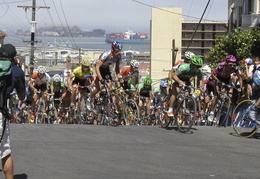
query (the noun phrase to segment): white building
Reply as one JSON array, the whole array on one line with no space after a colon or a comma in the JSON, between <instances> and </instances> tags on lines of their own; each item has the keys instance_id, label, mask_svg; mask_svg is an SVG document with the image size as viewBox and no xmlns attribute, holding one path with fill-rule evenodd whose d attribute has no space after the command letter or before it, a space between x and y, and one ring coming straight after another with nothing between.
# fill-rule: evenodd
<instances>
[{"instance_id":1,"label":"white building","mask_svg":"<svg viewBox=\"0 0 260 179\"><path fill-rule=\"evenodd\" d=\"M241 27L242 30L246 30L250 28L251 27L255 27L258 25L260 25L260 0L230 0L228 1L229 15L229 31L230 31L234 28Z\"/></svg>"}]
</instances>

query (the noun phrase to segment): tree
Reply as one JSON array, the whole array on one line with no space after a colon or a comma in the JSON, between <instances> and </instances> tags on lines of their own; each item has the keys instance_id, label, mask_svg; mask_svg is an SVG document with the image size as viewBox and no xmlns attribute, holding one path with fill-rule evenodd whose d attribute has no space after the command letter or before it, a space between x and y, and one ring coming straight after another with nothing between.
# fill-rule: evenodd
<instances>
[{"instance_id":1,"label":"tree","mask_svg":"<svg viewBox=\"0 0 260 179\"><path fill-rule=\"evenodd\" d=\"M235 55L239 62L240 61L246 58L254 57L256 56L260 56L260 46L259 48L260 40L260 28L256 27L248 30L243 31L239 28L236 29L231 33L226 36L218 36L216 42L215 47L211 48L206 58L210 61L210 66L212 67L216 67L219 62L224 61L226 55Z\"/></svg>"}]
</instances>

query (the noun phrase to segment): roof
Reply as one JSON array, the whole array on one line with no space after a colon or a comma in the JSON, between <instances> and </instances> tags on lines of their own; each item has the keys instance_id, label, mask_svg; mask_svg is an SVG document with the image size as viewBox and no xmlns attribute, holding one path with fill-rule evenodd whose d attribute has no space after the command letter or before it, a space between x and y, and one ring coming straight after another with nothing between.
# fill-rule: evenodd
<instances>
[{"instance_id":1,"label":"roof","mask_svg":"<svg viewBox=\"0 0 260 179\"><path fill-rule=\"evenodd\" d=\"M2 31L0 29L0 37L6 37L8 35L6 34Z\"/></svg>"}]
</instances>

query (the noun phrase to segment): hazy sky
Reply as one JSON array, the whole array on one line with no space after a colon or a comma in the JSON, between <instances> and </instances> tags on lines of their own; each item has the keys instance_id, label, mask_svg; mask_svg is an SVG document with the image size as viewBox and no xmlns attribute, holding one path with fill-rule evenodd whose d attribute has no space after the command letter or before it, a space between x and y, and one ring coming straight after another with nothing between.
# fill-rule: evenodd
<instances>
[{"instance_id":1,"label":"hazy sky","mask_svg":"<svg viewBox=\"0 0 260 179\"><path fill-rule=\"evenodd\" d=\"M40 27L50 25L58 25L63 24L76 25L82 28L91 30L99 28L106 30L107 33L112 32L119 32L124 31L127 29L131 29L135 32L144 32L149 33L149 29L151 17L151 11L152 7L164 8L165 7L175 7L182 8L184 20L198 21L201 16L208 1L209 0L36 0L36 6L48 6L50 9L41 8L36 10L36 15L37 27ZM30 23L32 16L32 12L29 7L26 11L22 8L18 8L17 6L32 6L32 0L0 0L0 30L6 30L8 31L16 29L30 29ZM204 19L222 21L227 21L228 17L227 0L211 0L207 10L204 16ZM190 16L195 18L189 18L185 16Z\"/></svg>"}]
</instances>

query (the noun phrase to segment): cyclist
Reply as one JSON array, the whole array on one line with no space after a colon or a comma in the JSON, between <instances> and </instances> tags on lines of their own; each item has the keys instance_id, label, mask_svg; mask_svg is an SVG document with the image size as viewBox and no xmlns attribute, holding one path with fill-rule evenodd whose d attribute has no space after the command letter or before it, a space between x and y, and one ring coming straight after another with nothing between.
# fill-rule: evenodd
<instances>
[{"instance_id":1,"label":"cyclist","mask_svg":"<svg viewBox=\"0 0 260 179\"><path fill-rule=\"evenodd\" d=\"M166 80L161 80L160 82L160 86L155 88L154 91L155 98L154 98L153 102L154 108L155 106L156 111L152 110L152 115L155 112L157 112L159 115L161 111L161 106L162 108L164 101L165 103L165 100L168 96L168 91L167 89L168 85L168 81ZM160 122L158 118L157 118L155 122L155 123L157 126ZM157 117L159 117L158 115Z\"/></svg>"},{"instance_id":2,"label":"cyclist","mask_svg":"<svg viewBox=\"0 0 260 179\"><path fill-rule=\"evenodd\" d=\"M203 64L203 60L200 57L196 56L192 56L191 59L191 63L186 63L180 64L176 70L172 72L171 78L175 81L172 85L172 89L170 93L170 101L168 113L167 113L169 117L173 117L173 108L176 98L177 95L181 89L182 86L189 85L191 84L191 81L190 81L192 77L198 76L198 79L197 81L201 87L202 85L202 80L201 82L202 74L200 68L201 68Z\"/></svg>"},{"instance_id":3,"label":"cyclist","mask_svg":"<svg viewBox=\"0 0 260 179\"><path fill-rule=\"evenodd\" d=\"M139 63L137 60L131 60L129 66L125 66L121 68L118 78L119 78L119 82L121 87L123 87L123 89L132 89L136 88L139 82L139 72L138 68L140 64Z\"/></svg>"},{"instance_id":4,"label":"cyclist","mask_svg":"<svg viewBox=\"0 0 260 179\"><path fill-rule=\"evenodd\" d=\"M81 66L79 66L75 69L74 69L72 73L67 79L67 84L69 88L72 92L71 99L71 106L74 106L76 103L76 97L78 94L79 92L82 96L83 93L88 93L91 91L87 88L77 90L79 86L83 86L93 85L94 83L93 70L92 66L91 68L91 63L89 59L85 58L83 58L81 62ZM75 79L72 81L73 77Z\"/></svg>"},{"instance_id":5,"label":"cyclist","mask_svg":"<svg viewBox=\"0 0 260 179\"><path fill-rule=\"evenodd\" d=\"M59 115L61 120L61 124L65 124L64 117L66 115L67 111L70 106L71 102L71 91L67 89L69 88L66 85L61 96L62 99L61 104L61 108L60 113Z\"/></svg>"},{"instance_id":6,"label":"cyclist","mask_svg":"<svg viewBox=\"0 0 260 179\"><path fill-rule=\"evenodd\" d=\"M168 82L169 88L170 86L171 85L173 81L172 76L173 71L175 71L178 67L180 64L185 63L190 63L191 61L192 56L196 56L195 55L193 52L187 51L184 53L184 59L182 59L176 62L172 68L169 72L168 75L168 80L169 78Z\"/></svg>"},{"instance_id":7,"label":"cyclist","mask_svg":"<svg viewBox=\"0 0 260 179\"><path fill-rule=\"evenodd\" d=\"M36 103L39 98L39 95L35 95L40 89L42 92L42 97L44 100L46 105L47 99L48 86L47 88L48 83L50 83L51 79L47 72L46 74L46 69L44 66L40 66L37 68L37 72L35 72L31 75L31 79L29 83L29 86L33 96L33 100L31 106L31 115L30 117L31 121L29 122L33 122L35 118L35 107Z\"/></svg>"},{"instance_id":8,"label":"cyclist","mask_svg":"<svg viewBox=\"0 0 260 179\"><path fill-rule=\"evenodd\" d=\"M111 45L111 50L106 51L101 54L99 58L99 59L95 65L95 69L97 76L97 77L95 80L95 86L96 88L92 91L91 96L92 102L93 100L95 95L100 91L101 85L102 84L106 83L108 87L109 90L112 91L112 84L111 80L113 79L111 75L110 69L110 65L115 64L115 72L117 77L119 77L120 70L119 67L121 60L122 60L121 51L123 47L123 46L120 42L114 41ZM117 108L115 105L115 112L118 113ZM114 97L113 100L114 101L115 101Z\"/></svg>"},{"instance_id":9,"label":"cyclist","mask_svg":"<svg viewBox=\"0 0 260 179\"><path fill-rule=\"evenodd\" d=\"M214 111L216 106L216 102L219 97L218 93L219 87L224 84L230 84L231 73L235 73L239 79L240 87L237 91L241 91L243 86L242 77L241 79L240 73L238 69L236 57L232 55L228 55L227 57L226 55L226 61L219 63L217 67L213 71L210 78L209 79L206 87L209 95L211 91L213 91L214 97L212 101L212 104L211 111L208 118L209 121L213 121L214 116Z\"/></svg>"},{"instance_id":10,"label":"cyclist","mask_svg":"<svg viewBox=\"0 0 260 179\"><path fill-rule=\"evenodd\" d=\"M142 108L144 104L143 105L143 100L140 98L145 97L145 101L147 108L147 114L151 115L149 111L150 109L151 103L151 99L155 97L154 92L154 86L152 84L152 79L150 77L146 77L143 82L138 85L138 90L137 92L140 96L138 104L139 110L141 110L141 108Z\"/></svg>"},{"instance_id":11,"label":"cyclist","mask_svg":"<svg viewBox=\"0 0 260 179\"><path fill-rule=\"evenodd\" d=\"M253 93L252 98L255 102L249 109L249 114L248 112L249 117L253 120L255 120L259 121L259 117L258 113L260 104L260 57L256 57L254 62L255 66L254 71L253 69L253 74L252 79L253 83L252 88L253 86Z\"/></svg>"},{"instance_id":12,"label":"cyclist","mask_svg":"<svg viewBox=\"0 0 260 179\"><path fill-rule=\"evenodd\" d=\"M51 94L53 97L53 99L58 99L58 100L54 100L54 105L57 110L59 107L60 102L59 98L60 99L62 95L65 91L65 85L62 81L62 79L60 75L59 74L55 74L53 77L51 82L50 83L50 88ZM59 120L57 121L54 122L56 123L60 123L61 121Z\"/></svg>"}]
</instances>

